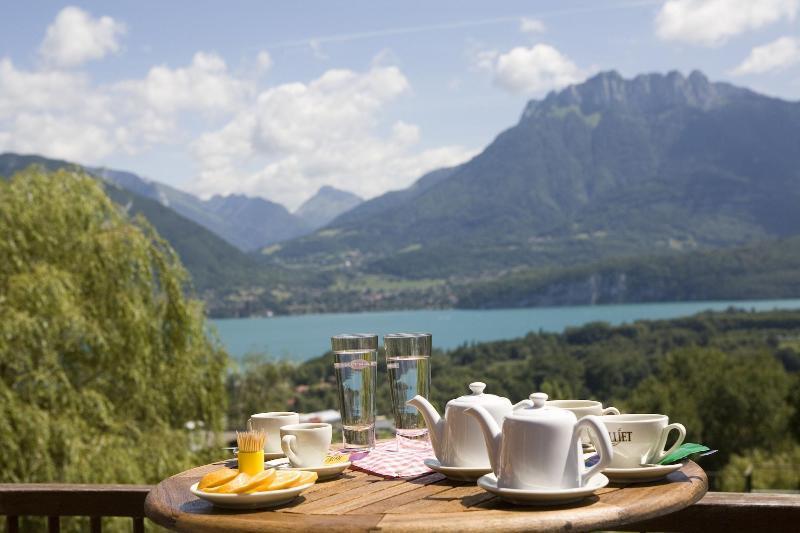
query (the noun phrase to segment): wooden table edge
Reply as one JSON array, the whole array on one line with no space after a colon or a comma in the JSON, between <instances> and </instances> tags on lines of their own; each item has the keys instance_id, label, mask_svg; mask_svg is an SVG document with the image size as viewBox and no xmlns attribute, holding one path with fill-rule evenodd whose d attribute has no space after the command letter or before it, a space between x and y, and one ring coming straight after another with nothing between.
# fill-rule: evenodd
<instances>
[{"instance_id":1,"label":"wooden table edge","mask_svg":"<svg viewBox=\"0 0 800 533\"><path fill-rule=\"evenodd\" d=\"M506 531L531 531L531 513L537 510L532 508L485 509L443 513L439 512L399 514L304 514L300 512L276 512L252 511L260 513L258 521L247 519L248 512L212 516L226 516L225 520L216 522L207 515L176 511L178 507L162 485L167 481L186 476L182 473L163 481L151 490L145 501L145 513L147 517L163 527L180 531L229 531L233 529L240 531L254 531L323 528L327 531L408 531L424 529L430 531L443 531L447 530L472 531L495 529ZM605 503L601 500L595 503L608 507L608 518L581 525L579 519L572 523L561 518L544 521L544 530L568 527L571 531L611 528L660 517L680 510L700 500L707 493L708 483L705 472L695 463L688 460L678 472L683 473L691 484L691 492L688 497L648 511L631 513L624 508ZM643 485L611 485L619 489L643 487Z\"/></svg>"}]
</instances>

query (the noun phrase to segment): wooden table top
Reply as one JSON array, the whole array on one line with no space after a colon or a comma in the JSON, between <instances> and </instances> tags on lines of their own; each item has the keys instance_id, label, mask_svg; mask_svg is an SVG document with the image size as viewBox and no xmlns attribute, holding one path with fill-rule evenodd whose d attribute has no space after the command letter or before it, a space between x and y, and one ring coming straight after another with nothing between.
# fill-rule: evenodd
<instances>
[{"instance_id":1,"label":"wooden table top","mask_svg":"<svg viewBox=\"0 0 800 533\"><path fill-rule=\"evenodd\" d=\"M707 478L703 470L692 461L660 482L634 485L610 484L582 502L555 507L524 507L506 503L472 483L451 481L434 472L406 480L387 479L349 468L340 477L316 484L291 503L272 509L238 511L219 509L191 494L188 488L206 473L223 465L225 461L192 469L162 481L148 495L145 505L145 515L160 525L178 531L262 531L285 530L369 531L378 529L396 531L424 530L429 531L494 531L569 530L574 531L607 529L669 514L697 502L707 492Z\"/></svg>"}]
</instances>

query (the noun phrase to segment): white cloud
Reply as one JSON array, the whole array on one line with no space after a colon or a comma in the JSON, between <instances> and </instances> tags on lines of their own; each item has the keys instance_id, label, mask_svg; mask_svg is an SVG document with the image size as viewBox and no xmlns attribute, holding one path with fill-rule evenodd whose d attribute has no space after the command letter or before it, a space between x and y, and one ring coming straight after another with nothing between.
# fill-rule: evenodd
<instances>
[{"instance_id":1,"label":"white cloud","mask_svg":"<svg viewBox=\"0 0 800 533\"><path fill-rule=\"evenodd\" d=\"M434 150L414 151L421 135L418 126L401 121L395 122L387 134L380 134L380 115L387 105L409 90L409 82L398 68L377 66L363 73L346 70L330 70L309 83L288 83L264 90L257 97L253 106L239 113L220 130L202 135L193 148L201 164L201 178L194 189L202 194L242 192L261 195L284 203L290 207L296 206L323 184L333 185L370 197L392 188L404 187L422 173L437 167L459 163L473 153L460 147L444 147ZM247 166L260 168L252 172L244 171Z\"/></svg>"},{"instance_id":2,"label":"white cloud","mask_svg":"<svg viewBox=\"0 0 800 533\"><path fill-rule=\"evenodd\" d=\"M520 31L524 33L529 33L533 34L540 33L544 32L546 28L543 22L537 19L523 17L520 22Z\"/></svg>"},{"instance_id":3,"label":"white cloud","mask_svg":"<svg viewBox=\"0 0 800 533\"><path fill-rule=\"evenodd\" d=\"M94 163L114 152L134 153L158 143L181 142L175 135L184 111L228 116L251 98L255 91L254 82L237 78L228 72L224 61L217 55L198 52L188 66L171 69L163 66L153 67L143 79L125 80L111 85L93 85L84 73L46 68L29 71L18 69L9 58L0 58L0 150L17 150L34 152L53 157L68 158L87 163Z\"/></svg>"},{"instance_id":4,"label":"white cloud","mask_svg":"<svg viewBox=\"0 0 800 533\"><path fill-rule=\"evenodd\" d=\"M17 66L8 57L0 57L0 150L36 153L86 164L109 164L108 158L122 154L140 154L152 149L182 152L188 145L202 172L193 189L204 194L244 193L262 196L296 206L325 183L370 196L409 185L415 178L434 168L460 163L475 153L460 146L420 147L422 134L418 126L388 115L387 108L402 95L411 94L409 81L393 62L391 51L380 52L365 72L331 68L314 80L263 87L263 73L271 67L272 57L263 49L246 62L247 68L235 72L215 53L198 51L186 66L155 65L143 77L96 84L78 65L117 50L122 26L106 16L97 20L75 7L63 10L50 27L41 50L44 61L30 71ZM62 49L59 44L77 35L77 41Z\"/></svg>"},{"instance_id":5,"label":"white cloud","mask_svg":"<svg viewBox=\"0 0 800 533\"><path fill-rule=\"evenodd\" d=\"M781 70L800 62L800 39L790 37L786 36L764 45L753 48L747 58L730 73L737 75L757 74L772 71Z\"/></svg>"},{"instance_id":6,"label":"white cloud","mask_svg":"<svg viewBox=\"0 0 800 533\"><path fill-rule=\"evenodd\" d=\"M272 59L270 54L266 51L261 50L257 55L256 60L256 69L261 73L268 71L272 65Z\"/></svg>"},{"instance_id":7,"label":"white cloud","mask_svg":"<svg viewBox=\"0 0 800 533\"><path fill-rule=\"evenodd\" d=\"M586 73L577 66L566 56L550 45L544 44L537 44L531 47L516 47L503 54L493 51L481 51L476 58L476 66L492 72L495 85L510 92L518 94L537 95L553 89L557 89L580 81L586 77Z\"/></svg>"},{"instance_id":8,"label":"white cloud","mask_svg":"<svg viewBox=\"0 0 800 533\"><path fill-rule=\"evenodd\" d=\"M656 30L660 39L678 41L709 46L720 45L731 37L749 30L754 30L783 19L794 20L797 13L800 0L669 0L662 7L656 17Z\"/></svg>"},{"instance_id":9,"label":"white cloud","mask_svg":"<svg viewBox=\"0 0 800 533\"><path fill-rule=\"evenodd\" d=\"M172 113L183 110L232 111L254 90L252 84L237 78L229 73L225 62L218 54L198 52L194 55L190 66L173 69L164 66L152 67L144 79L124 82L119 84L119 88L129 92L146 106L162 113ZM261 64L269 58L259 54L257 61Z\"/></svg>"},{"instance_id":10,"label":"white cloud","mask_svg":"<svg viewBox=\"0 0 800 533\"><path fill-rule=\"evenodd\" d=\"M54 22L47 28L45 37L40 47L40 54L47 64L62 67L68 67L77 66L91 60L99 59L110 53L115 53L120 49L118 38L125 33L125 26L108 16L94 18L88 13L74 6L70 6L62 9L58 14Z\"/></svg>"},{"instance_id":11,"label":"white cloud","mask_svg":"<svg viewBox=\"0 0 800 533\"><path fill-rule=\"evenodd\" d=\"M80 104L84 99L86 93L90 91L87 79L82 75L69 72L55 71L25 71L17 69L9 58L1 58L0 63L0 118L11 116L16 113L40 109L68 109Z\"/></svg>"}]
</instances>

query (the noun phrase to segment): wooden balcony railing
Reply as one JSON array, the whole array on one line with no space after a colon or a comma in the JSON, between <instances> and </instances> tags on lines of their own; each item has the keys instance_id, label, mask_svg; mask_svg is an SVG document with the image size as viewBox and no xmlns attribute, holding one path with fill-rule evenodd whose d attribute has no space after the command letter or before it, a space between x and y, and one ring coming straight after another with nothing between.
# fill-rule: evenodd
<instances>
[{"instance_id":1,"label":"wooden balcony railing","mask_svg":"<svg viewBox=\"0 0 800 533\"><path fill-rule=\"evenodd\" d=\"M133 522L133 532L144 532L144 500L151 487L142 485L4 484L0 484L0 515L6 516L6 532L17 532L19 528L19 518L25 516L47 517L50 533L59 531L59 516L90 516L91 532L101 532L101 517L130 517ZM800 531L800 494L734 493L710 492L697 503L681 511L656 519L615 528L622 531L667 531L725 533L750 531L795 532Z\"/></svg>"},{"instance_id":2,"label":"wooden balcony railing","mask_svg":"<svg viewBox=\"0 0 800 533\"><path fill-rule=\"evenodd\" d=\"M151 487L147 485L95 485L73 484L0 484L0 515L6 516L6 532L11 533L19 532L19 518L26 516L46 517L50 533L60 532L60 516L78 516L89 517L91 533L99 533L102 529L101 517L128 517L132 519L134 533L144 533L144 501Z\"/></svg>"}]
</instances>

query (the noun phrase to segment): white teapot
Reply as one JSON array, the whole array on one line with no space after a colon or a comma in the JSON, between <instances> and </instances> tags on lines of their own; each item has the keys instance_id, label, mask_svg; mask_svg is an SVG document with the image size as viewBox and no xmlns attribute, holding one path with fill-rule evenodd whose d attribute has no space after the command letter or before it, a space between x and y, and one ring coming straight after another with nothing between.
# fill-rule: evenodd
<instances>
[{"instance_id":1,"label":"white teapot","mask_svg":"<svg viewBox=\"0 0 800 533\"><path fill-rule=\"evenodd\" d=\"M442 418L433 406L423 397L418 395L408 401L408 405L416 407L421 413L429 430L431 441L436 457L443 466L473 468L490 468L490 460L480 427L474 419L464 414L467 409L479 406L495 424L502 423L503 419L515 409L530 403L527 399L513 406L508 398L484 393L485 383L474 382L469 385L472 394L453 399L447 402L444 419Z\"/></svg>"},{"instance_id":2,"label":"white teapot","mask_svg":"<svg viewBox=\"0 0 800 533\"><path fill-rule=\"evenodd\" d=\"M491 413L480 405L476 405L464 411L479 422L484 435L493 471L497 477L499 488L528 489L563 489L584 487L589 479L609 465L613 456L613 449L606 429L598 417L590 415L577 420L573 413L564 409L545 406L547 395L543 393L530 394L531 407L518 410L506 416L501 428ZM590 468L585 469L580 436L584 427L593 430L590 434L599 455L599 462Z\"/></svg>"}]
</instances>

